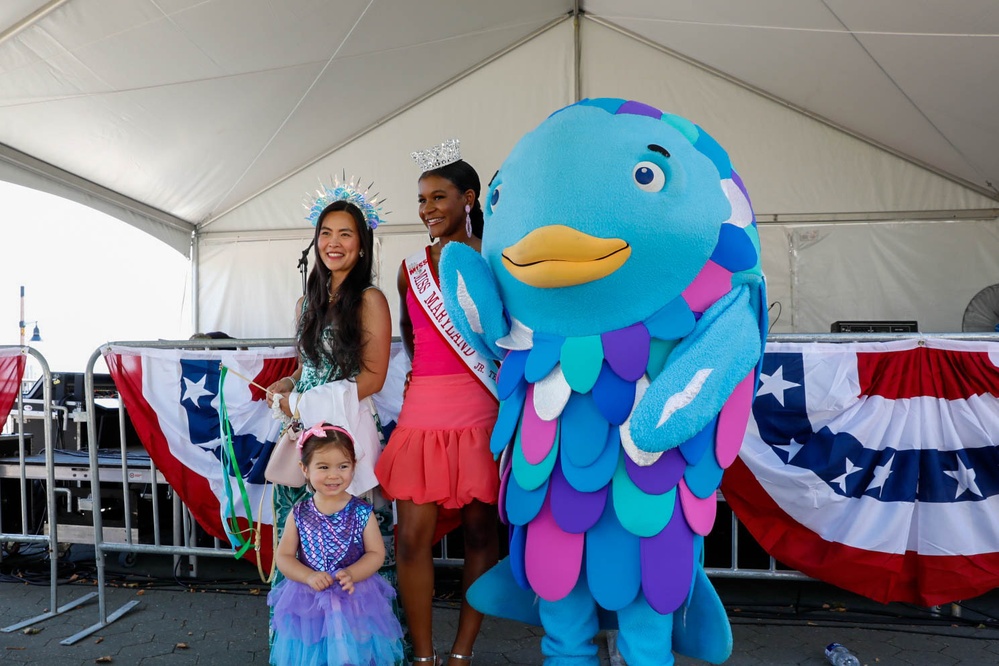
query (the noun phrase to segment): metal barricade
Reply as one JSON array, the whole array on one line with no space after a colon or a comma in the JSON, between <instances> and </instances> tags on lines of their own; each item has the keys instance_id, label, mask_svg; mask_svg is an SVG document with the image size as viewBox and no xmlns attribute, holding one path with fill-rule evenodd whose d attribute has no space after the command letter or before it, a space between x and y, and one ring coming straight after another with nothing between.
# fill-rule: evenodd
<instances>
[{"instance_id":1,"label":"metal barricade","mask_svg":"<svg viewBox=\"0 0 999 666\"><path fill-rule=\"evenodd\" d=\"M172 555L176 566L180 557L189 557L195 573L198 557L234 557L232 548L216 539L212 548L192 545L193 520L177 494L173 492L173 545L162 545L158 500L155 484L168 484L150 459L150 477L155 486L152 494L154 543L150 544L136 543L132 531L129 485L132 481L126 447L125 418L124 406L119 402L119 416L121 459L121 482L124 506L125 538L122 542L107 542L101 512L100 465L97 446L89 446L91 494L94 499L93 520L99 618L97 623L60 642L66 645L73 644L111 624L138 604L138 600L129 601L108 615L106 604L106 574L105 557L108 553ZM199 339L185 341L137 341L108 343L119 346L154 349L217 349L265 347L294 347L294 339ZM93 353L86 366L85 375L86 410L90 416L95 413L94 392L94 366L104 349L103 345ZM97 442L95 418L87 418L88 441Z\"/></svg>"},{"instance_id":2,"label":"metal barricade","mask_svg":"<svg viewBox=\"0 0 999 666\"><path fill-rule=\"evenodd\" d=\"M120 542L107 541L101 513L101 473L97 447L89 446L89 477L94 504L93 515L94 542L97 577L97 591L45 615L5 629L11 631L70 609L97 595L99 620L96 624L62 641L67 646L104 628L137 605L139 601L130 601L109 615L105 603L106 572L104 559L108 553L172 555L176 564L181 557L188 557L196 568L197 557L233 557L232 549L216 540L213 548L191 545L192 520L177 495L173 493L174 519L173 546L161 544L157 491L152 493L154 542L150 544L137 543L133 537L128 487L134 480L134 471L130 471L126 447L124 407L119 404L119 420L121 451L120 481L125 505L125 538ZM771 556L767 565L762 567L744 567L740 562L740 525L733 513L731 517L730 565L726 567L706 567L706 572L713 577L808 580L807 576L791 569L782 568ZM963 340L999 341L999 334L949 334L929 335L914 333L888 334L837 334L779 334L768 336L770 342L886 342L929 337ZM161 349L206 349L268 347L289 347L295 345L291 339L223 340L200 339L191 341L127 342L113 343L120 346ZM104 347L94 352L87 365L85 374L87 427L89 442L97 442L94 395L94 366ZM55 516L56 499L54 466L52 461L51 422L46 431L46 472L48 483L46 499L50 516ZM0 538L48 543L51 554L57 552L56 522L50 521L52 528L47 536L0 534ZM462 566L463 559L450 554L446 536L434 561L437 566ZM154 484L167 484L150 460L150 478ZM55 592L56 562L52 559L52 608L56 608ZM46 385L45 411L51 415L51 387ZM45 360L38 356L47 378L49 373ZM720 492L717 501L725 502Z\"/></svg>"},{"instance_id":3,"label":"metal barricade","mask_svg":"<svg viewBox=\"0 0 999 666\"><path fill-rule=\"evenodd\" d=\"M43 382L42 418L43 422L45 459L44 470L46 510L48 521L48 534L29 534L28 489L29 476L24 433L25 407L22 392L18 390L17 401L18 462L16 475L8 476L7 471L13 472L12 465L2 465L1 478L14 478L19 482L20 496L20 532L13 533L5 531L0 522L0 541L46 545L49 560L50 590L49 610L39 615L2 628L2 632L9 633L49 619L75 608L97 596L99 592L90 592L62 606L58 605L58 525L56 519L56 479L52 431L52 421L53 413L51 373L46 359L37 351L29 347L21 347L23 353L35 359L41 367Z\"/></svg>"}]
</instances>

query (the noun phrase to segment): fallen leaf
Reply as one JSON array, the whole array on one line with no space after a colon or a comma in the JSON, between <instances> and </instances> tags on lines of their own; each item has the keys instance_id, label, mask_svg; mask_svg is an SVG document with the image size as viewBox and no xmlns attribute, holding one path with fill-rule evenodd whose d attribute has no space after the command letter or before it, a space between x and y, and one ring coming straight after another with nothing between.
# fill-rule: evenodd
<instances>
[{"instance_id":1,"label":"fallen leaf","mask_svg":"<svg viewBox=\"0 0 999 666\"><path fill-rule=\"evenodd\" d=\"M188 649L189 647L190 646L186 643L182 642L175 644L175 648L180 649Z\"/></svg>"},{"instance_id":2,"label":"fallen leaf","mask_svg":"<svg viewBox=\"0 0 999 666\"><path fill-rule=\"evenodd\" d=\"M254 588L249 590L249 594L254 595L252 596L257 596L260 594L260 590L258 588Z\"/></svg>"},{"instance_id":3,"label":"fallen leaf","mask_svg":"<svg viewBox=\"0 0 999 666\"><path fill-rule=\"evenodd\" d=\"M103 642L104 638L102 637L97 637L94 642L96 644Z\"/></svg>"},{"instance_id":4,"label":"fallen leaf","mask_svg":"<svg viewBox=\"0 0 999 666\"><path fill-rule=\"evenodd\" d=\"M9 646L5 649L10 650L24 650L27 648L23 647L17 647Z\"/></svg>"},{"instance_id":5,"label":"fallen leaf","mask_svg":"<svg viewBox=\"0 0 999 666\"><path fill-rule=\"evenodd\" d=\"M144 595L145 591L140 589L136 593L137 596L141 596Z\"/></svg>"},{"instance_id":6,"label":"fallen leaf","mask_svg":"<svg viewBox=\"0 0 999 666\"><path fill-rule=\"evenodd\" d=\"M23 628L22 633L26 635L32 635L40 633L44 629L37 627L28 627L24 629Z\"/></svg>"},{"instance_id":7,"label":"fallen leaf","mask_svg":"<svg viewBox=\"0 0 999 666\"><path fill-rule=\"evenodd\" d=\"M94 663L111 663L114 659L110 656L103 656L96 659Z\"/></svg>"}]
</instances>

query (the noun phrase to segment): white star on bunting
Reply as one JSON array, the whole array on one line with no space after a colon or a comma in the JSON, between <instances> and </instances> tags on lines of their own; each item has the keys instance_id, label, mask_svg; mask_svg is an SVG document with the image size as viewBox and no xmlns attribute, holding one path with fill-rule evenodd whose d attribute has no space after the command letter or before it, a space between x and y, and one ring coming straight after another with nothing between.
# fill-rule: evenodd
<instances>
[{"instance_id":1,"label":"white star on bunting","mask_svg":"<svg viewBox=\"0 0 999 666\"><path fill-rule=\"evenodd\" d=\"M793 458L794 458L804 445L803 443L798 443L793 437L787 445L776 445L774 448L780 449L787 453L787 458L786 463L790 463Z\"/></svg>"},{"instance_id":2,"label":"white star on bunting","mask_svg":"<svg viewBox=\"0 0 999 666\"><path fill-rule=\"evenodd\" d=\"M756 395L758 397L769 394L773 395L782 407L784 404L784 392L788 389L801 386L800 384L784 380L783 375L783 366L781 366L771 375L767 375L761 372L760 377L760 386Z\"/></svg>"},{"instance_id":3,"label":"white star on bunting","mask_svg":"<svg viewBox=\"0 0 999 666\"><path fill-rule=\"evenodd\" d=\"M213 395L212 392L205 389L205 385L207 376L203 376L198 382L194 382L184 376L185 390L181 402L187 400L191 400L192 404L197 408L199 398L206 395Z\"/></svg>"},{"instance_id":4,"label":"white star on bunting","mask_svg":"<svg viewBox=\"0 0 999 666\"><path fill-rule=\"evenodd\" d=\"M958 457L959 470L949 471L944 471L944 474L953 478L957 482L957 486L954 498L956 499L961 496L964 492L969 491L982 498L983 496L975 481L976 477L976 473L973 469L966 467L962 459Z\"/></svg>"},{"instance_id":5,"label":"white star on bunting","mask_svg":"<svg viewBox=\"0 0 999 666\"><path fill-rule=\"evenodd\" d=\"M847 477L851 474L862 469L862 468L856 465L848 458L845 460L845 472L831 481L831 483L839 485L841 490L845 495L846 491L846 487Z\"/></svg>"},{"instance_id":6,"label":"white star on bunting","mask_svg":"<svg viewBox=\"0 0 999 666\"><path fill-rule=\"evenodd\" d=\"M878 496L880 496L884 485L892 473L892 465L894 458L894 452L889 459L883 464L876 467L873 474L873 478L866 490L878 489Z\"/></svg>"}]
</instances>

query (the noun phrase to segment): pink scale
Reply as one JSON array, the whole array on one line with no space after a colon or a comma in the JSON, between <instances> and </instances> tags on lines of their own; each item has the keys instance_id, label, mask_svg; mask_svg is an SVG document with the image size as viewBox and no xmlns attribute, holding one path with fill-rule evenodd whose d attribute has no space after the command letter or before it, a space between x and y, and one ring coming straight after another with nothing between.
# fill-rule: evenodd
<instances>
[{"instance_id":1,"label":"pink scale","mask_svg":"<svg viewBox=\"0 0 999 666\"><path fill-rule=\"evenodd\" d=\"M558 420L544 421L537 413L534 406L534 387L532 383L528 388L523 411L520 436L522 450L526 461L532 465L538 465L548 456L554 443L558 424Z\"/></svg>"}]
</instances>

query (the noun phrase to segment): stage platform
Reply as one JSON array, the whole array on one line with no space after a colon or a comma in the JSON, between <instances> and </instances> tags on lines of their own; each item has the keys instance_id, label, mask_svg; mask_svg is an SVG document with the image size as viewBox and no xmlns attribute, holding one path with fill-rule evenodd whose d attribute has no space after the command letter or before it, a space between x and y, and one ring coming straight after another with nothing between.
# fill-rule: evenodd
<instances>
[{"instance_id":1,"label":"stage platform","mask_svg":"<svg viewBox=\"0 0 999 666\"><path fill-rule=\"evenodd\" d=\"M725 666L824 666L823 647L833 640L848 645L867 666L925 665L940 666L978 666L999 663L999 595L995 592L965 603L961 617L951 617L949 605L938 612L899 604L880 605L816 581L754 581L728 579L715 581L733 624L735 649ZM108 608L112 610L133 599L141 603L103 631L72 646L59 645L61 640L97 622L96 600L37 626L38 634L0 633L0 653L4 663L88 666L107 656L112 664L234 665L267 664L267 587L256 579L256 569L244 562L212 560L214 580L182 586L170 578L153 580L137 575L169 572L169 567L150 557L140 557L134 568L109 571ZM475 666L540 666L540 629L487 617L476 647ZM0 616L12 622L40 613L49 604L48 586L0 582ZM450 590L454 583L441 577L454 574L438 569L438 598L434 605L435 638L439 650L454 636L459 606ZM93 590L91 581L84 576L76 584L59 586L60 605ZM599 638L601 665L611 665L603 637ZM680 657L677 666L694 666L704 663Z\"/></svg>"}]
</instances>

